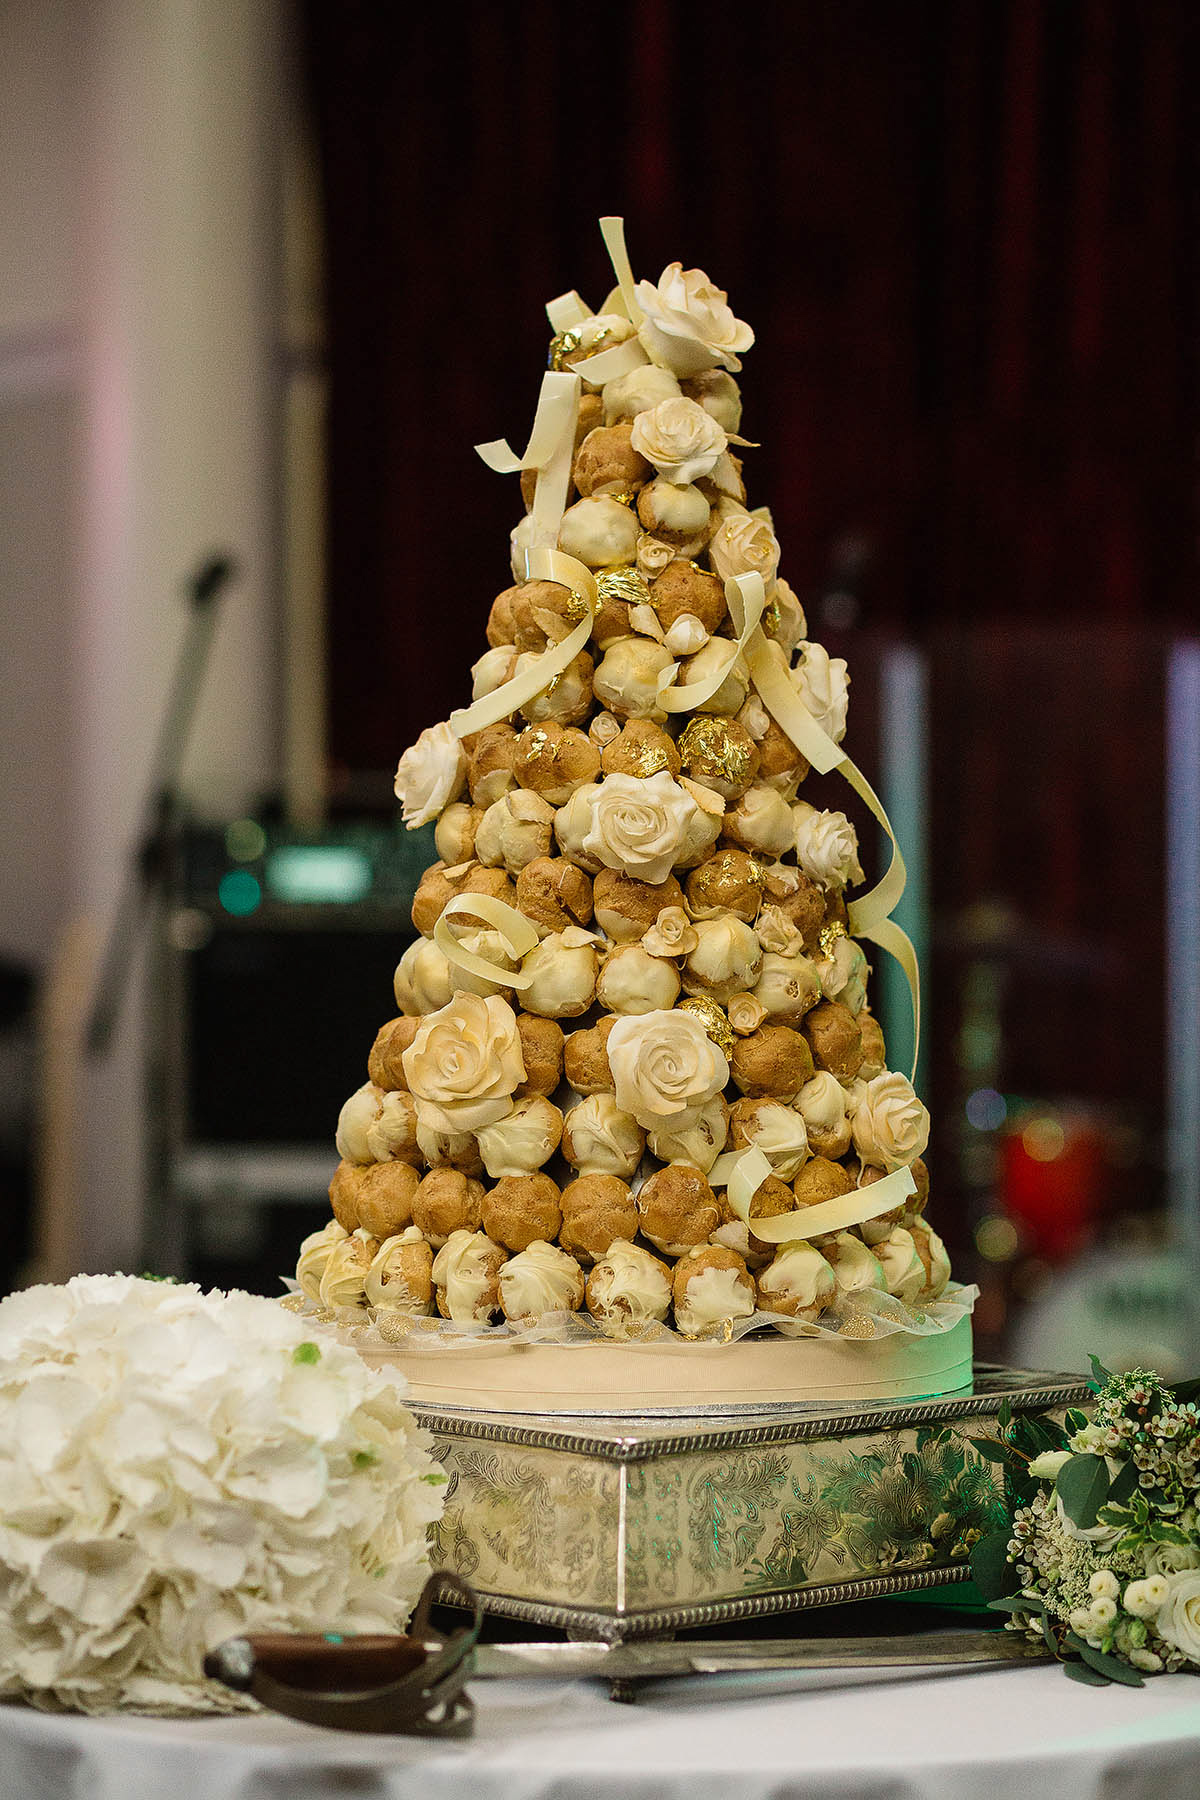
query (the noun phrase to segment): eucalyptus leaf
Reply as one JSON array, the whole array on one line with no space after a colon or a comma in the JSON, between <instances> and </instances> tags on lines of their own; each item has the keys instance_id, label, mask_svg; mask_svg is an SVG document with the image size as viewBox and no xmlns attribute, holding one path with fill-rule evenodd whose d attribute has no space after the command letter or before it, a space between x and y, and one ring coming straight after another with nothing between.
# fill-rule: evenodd
<instances>
[{"instance_id":1,"label":"eucalyptus leaf","mask_svg":"<svg viewBox=\"0 0 1200 1800\"><path fill-rule=\"evenodd\" d=\"M1028 1613L1044 1619L1046 1612L1045 1604L1040 1598L1031 1598L1021 1594L1009 1595L988 1601L989 1610L1011 1613Z\"/></svg>"},{"instance_id":2,"label":"eucalyptus leaf","mask_svg":"<svg viewBox=\"0 0 1200 1800\"><path fill-rule=\"evenodd\" d=\"M992 1600L1011 1592L1016 1578L1012 1567L1007 1558L1007 1546L1011 1535L1007 1525L984 1535L973 1547L970 1558L971 1577L986 1599Z\"/></svg>"},{"instance_id":3,"label":"eucalyptus leaf","mask_svg":"<svg viewBox=\"0 0 1200 1800\"><path fill-rule=\"evenodd\" d=\"M971 1437L966 1440L981 1456L990 1461L1003 1464L1009 1459L1009 1451L1007 1446L993 1439Z\"/></svg>"},{"instance_id":4,"label":"eucalyptus leaf","mask_svg":"<svg viewBox=\"0 0 1200 1800\"><path fill-rule=\"evenodd\" d=\"M1082 1684L1097 1687L1105 1687L1111 1684L1108 1678L1083 1661L1072 1659L1064 1659L1062 1665L1064 1673L1070 1678Z\"/></svg>"},{"instance_id":5,"label":"eucalyptus leaf","mask_svg":"<svg viewBox=\"0 0 1200 1800\"><path fill-rule=\"evenodd\" d=\"M1114 1683L1133 1687L1145 1686L1142 1674L1120 1658L1105 1653L1085 1644L1080 1652L1082 1660L1095 1671Z\"/></svg>"},{"instance_id":6,"label":"eucalyptus leaf","mask_svg":"<svg viewBox=\"0 0 1200 1800\"><path fill-rule=\"evenodd\" d=\"M1112 1481L1108 1495L1108 1504L1113 1505L1120 1505L1130 1497L1138 1485L1138 1471L1132 1460L1126 1460Z\"/></svg>"},{"instance_id":7,"label":"eucalyptus leaf","mask_svg":"<svg viewBox=\"0 0 1200 1800\"><path fill-rule=\"evenodd\" d=\"M1089 1358L1092 1371L1094 1385L1099 1389L1106 1387L1113 1379L1112 1373L1103 1365L1095 1355L1091 1354Z\"/></svg>"},{"instance_id":8,"label":"eucalyptus leaf","mask_svg":"<svg viewBox=\"0 0 1200 1800\"><path fill-rule=\"evenodd\" d=\"M1106 1500L1109 1488L1109 1475L1103 1458L1089 1455L1074 1455L1059 1471L1056 1481L1056 1491L1068 1519L1080 1530L1095 1526L1099 1508Z\"/></svg>"}]
</instances>

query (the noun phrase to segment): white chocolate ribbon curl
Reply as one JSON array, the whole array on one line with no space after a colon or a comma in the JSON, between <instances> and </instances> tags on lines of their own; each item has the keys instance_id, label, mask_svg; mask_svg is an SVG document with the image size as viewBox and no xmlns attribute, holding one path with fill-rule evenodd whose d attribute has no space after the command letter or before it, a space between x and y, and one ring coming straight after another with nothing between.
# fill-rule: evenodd
<instances>
[{"instance_id":1,"label":"white chocolate ribbon curl","mask_svg":"<svg viewBox=\"0 0 1200 1800\"><path fill-rule=\"evenodd\" d=\"M530 919L494 895L460 894L448 901L434 928L433 941L448 961L467 973L505 987L520 989L527 987L533 978L517 970L510 970L464 948L451 930L451 918L466 918L482 922L496 932L509 955L519 963L540 941Z\"/></svg>"},{"instance_id":2,"label":"white chocolate ribbon curl","mask_svg":"<svg viewBox=\"0 0 1200 1800\"><path fill-rule=\"evenodd\" d=\"M918 1191L910 1168L900 1168L865 1187L829 1200L769 1218L751 1218L751 1202L759 1186L773 1171L763 1152L753 1146L745 1151L725 1153L710 1170L708 1178L711 1187L725 1186L730 1207L759 1240L775 1245L842 1231L892 1210Z\"/></svg>"}]
</instances>

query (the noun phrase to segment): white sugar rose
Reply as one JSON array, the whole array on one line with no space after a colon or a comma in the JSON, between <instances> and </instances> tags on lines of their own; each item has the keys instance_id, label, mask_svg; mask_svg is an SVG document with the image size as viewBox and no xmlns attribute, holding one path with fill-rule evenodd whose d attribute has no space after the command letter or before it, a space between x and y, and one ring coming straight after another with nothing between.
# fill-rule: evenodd
<instances>
[{"instance_id":1,"label":"white sugar rose","mask_svg":"<svg viewBox=\"0 0 1200 1800\"><path fill-rule=\"evenodd\" d=\"M674 547L648 533L642 533L638 540L637 551L637 567L648 580L662 573L668 563L675 559L677 552Z\"/></svg>"},{"instance_id":2,"label":"white sugar rose","mask_svg":"<svg viewBox=\"0 0 1200 1800\"><path fill-rule=\"evenodd\" d=\"M669 1124L681 1126L697 1117L706 1103L723 1090L729 1079L729 1064L718 1046L710 1039L700 1019L692 1012L672 1010L619 1018L610 1031L606 1046L618 1107L631 1114L647 1129Z\"/></svg>"},{"instance_id":3,"label":"white sugar rose","mask_svg":"<svg viewBox=\"0 0 1200 1800\"><path fill-rule=\"evenodd\" d=\"M845 659L831 658L823 646L816 642L802 641L797 646L800 658L790 673L791 682L800 700L818 725L835 742L839 742L845 734L847 719L849 678Z\"/></svg>"},{"instance_id":4,"label":"white sugar rose","mask_svg":"<svg viewBox=\"0 0 1200 1800\"><path fill-rule=\"evenodd\" d=\"M402 803L402 817L409 830L434 820L445 806L458 797L466 784L467 761L460 742L447 723L443 722L422 732L416 743L400 758L393 789Z\"/></svg>"},{"instance_id":5,"label":"white sugar rose","mask_svg":"<svg viewBox=\"0 0 1200 1800\"><path fill-rule=\"evenodd\" d=\"M516 1018L511 1007L502 998L460 993L444 1008L425 1018L402 1058L406 1079L416 1102L419 1120L434 1129L455 1132L474 1131L501 1118L512 1110L512 1093L526 1078Z\"/></svg>"},{"instance_id":6,"label":"white sugar rose","mask_svg":"<svg viewBox=\"0 0 1200 1800\"><path fill-rule=\"evenodd\" d=\"M857 832L844 813L832 810L822 812L803 801L797 801L791 809L797 859L801 869L822 887L840 889L852 882L857 883L864 879L858 855Z\"/></svg>"},{"instance_id":7,"label":"white sugar rose","mask_svg":"<svg viewBox=\"0 0 1200 1800\"><path fill-rule=\"evenodd\" d=\"M653 957L672 958L686 955L696 948L698 939L694 926L682 906L671 906L663 909L658 915L653 926L646 932L641 941L641 948Z\"/></svg>"},{"instance_id":8,"label":"white sugar rose","mask_svg":"<svg viewBox=\"0 0 1200 1800\"><path fill-rule=\"evenodd\" d=\"M781 553L779 543L771 526L764 520L740 508L731 508L720 521L709 542L709 555L713 568L724 581L733 576L756 573L762 576L768 597L772 596Z\"/></svg>"},{"instance_id":9,"label":"white sugar rose","mask_svg":"<svg viewBox=\"0 0 1200 1800\"><path fill-rule=\"evenodd\" d=\"M673 262L662 272L657 287L645 280L638 283L635 292L644 317L637 336L653 362L684 378L717 366L735 372L741 368L740 355L755 343L753 330L730 311L726 292L716 287L700 269L684 270L680 262Z\"/></svg>"},{"instance_id":10,"label":"white sugar rose","mask_svg":"<svg viewBox=\"0 0 1200 1800\"><path fill-rule=\"evenodd\" d=\"M612 1093L604 1092L588 1096L565 1114L562 1147L564 1158L581 1174L606 1174L628 1179L639 1166L645 1146L645 1133L634 1117L620 1109Z\"/></svg>"},{"instance_id":11,"label":"white sugar rose","mask_svg":"<svg viewBox=\"0 0 1200 1800\"><path fill-rule=\"evenodd\" d=\"M885 1071L867 1083L854 1111L852 1123L855 1146L863 1163L889 1171L908 1166L924 1152L928 1142L930 1121L928 1112L905 1077L898 1073Z\"/></svg>"},{"instance_id":12,"label":"white sugar rose","mask_svg":"<svg viewBox=\"0 0 1200 1800\"><path fill-rule=\"evenodd\" d=\"M1200 1665L1200 1570L1185 1570L1165 1576L1167 1595L1157 1615L1156 1628L1163 1640L1181 1653L1191 1663Z\"/></svg>"},{"instance_id":13,"label":"white sugar rose","mask_svg":"<svg viewBox=\"0 0 1200 1800\"><path fill-rule=\"evenodd\" d=\"M586 853L610 868L654 885L666 880L686 843L698 809L694 800L665 769L645 778L614 773L591 789L591 821L581 843Z\"/></svg>"},{"instance_id":14,"label":"white sugar rose","mask_svg":"<svg viewBox=\"0 0 1200 1800\"><path fill-rule=\"evenodd\" d=\"M631 446L649 461L663 478L674 484L689 484L712 472L727 445L726 434L712 416L693 400L681 397L667 400L636 417L632 431Z\"/></svg>"},{"instance_id":15,"label":"white sugar rose","mask_svg":"<svg viewBox=\"0 0 1200 1800\"><path fill-rule=\"evenodd\" d=\"M667 399L680 397L681 391L678 381L671 372L652 363L637 368L604 384L602 395L606 425L611 425L625 419L634 417Z\"/></svg>"},{"instance_id":16,"label":"white sugar rose","mask_svg":"<svg viewBox=\"0 0 1200 1800\"><path fill-rule=\"evenodd\" d=\"M488 1174L494 1179L530 1173L540 1168L558 1148L562 1132L563 1116L559 1108L546 1098L538 1095L516 1101L512 1113L492 1124L479 1128L477 1138L479 1152Z\"/></svg>"}]
</instances>

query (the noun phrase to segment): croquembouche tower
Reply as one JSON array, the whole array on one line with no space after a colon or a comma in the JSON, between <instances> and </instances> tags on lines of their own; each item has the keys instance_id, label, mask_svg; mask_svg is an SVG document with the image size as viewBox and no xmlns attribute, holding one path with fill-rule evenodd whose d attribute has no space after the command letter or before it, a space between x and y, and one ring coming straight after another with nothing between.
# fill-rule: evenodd
<instances>
[{"instance_id":1,"label":"croquembouche tower","mask_svg":"<svg viewBox=\"0 0 1200 1800\"><path fill-rule=\"evenodd\" d=\"M672 262L656 283L633 280L619 219L601 221L618 284L596 315L573 292L550 303L551 356L526 450L480 445L490 469L518 477L526 511L511 536L512 583L495 597L467 703L402 754L395 783L409 827L435 822L438 860L423 874L411 913L417 936L395 970L396 1015L383 1022L367 1059L367 1080L341 1110L330 1223L302 1245L297 1283L318 1306L373 1320L387 1338L441 1339L442 1362L471 1337L611 1353L619 1345L672 1351L678 1391L687 1394L686 1348L765 1357L802 1398L815 1353L852 1360L867 1340L891 1367L931 1337L965 1325L942 1243L926 1220L928 1115L906 1075L893 1068L867 992L873 946L899 958L918 1004L913 950L891 916L905 881L899 849L879 885L863 893L856 833L839 804L849 781L891 836L881 803L841 747L849 701L846 665L809 638L803 608L785 579L769 512L747 501L738 370L755 337L704 273ZM709 1354L702 1384L719 1396Z\"/></svg>"}]
</instances>

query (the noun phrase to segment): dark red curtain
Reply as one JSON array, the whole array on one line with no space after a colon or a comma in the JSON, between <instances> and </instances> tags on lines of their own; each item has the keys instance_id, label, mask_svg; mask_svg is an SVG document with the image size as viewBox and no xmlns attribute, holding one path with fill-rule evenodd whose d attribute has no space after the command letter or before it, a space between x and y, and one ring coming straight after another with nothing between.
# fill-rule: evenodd
<instances>
[{"instance_id":1,"label":"dark red curtain","mask_svg":"<svg viewBox=\"0 0 1200 1800\"><path fill-rule=\"evenodd\" d=\"M572 10L538 1L420 8L310 0L303 17L327 200L331 422L331 670L333 755L344 769L387 768L417 731L461 701L492 594L507 582L507 533L520 511L514 483L490 474L471 453L474 441L527 433L545 350L544 300L571 285L597 305L611 282L595 219L622 211L636 272L654 278L669 259L707 268L759 334L744 375L752 499L772 503L792 585L814 595L855 563L863 623L921 638L938 628L992 624L1195 624L1195 104L1200 62L1192 0L808 0L734 7L666 0Z\"/></svg>"}]
</instances>

